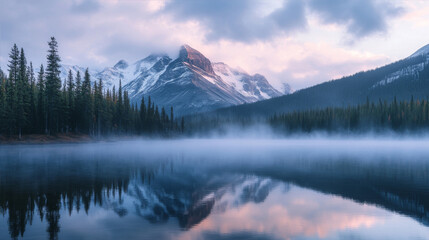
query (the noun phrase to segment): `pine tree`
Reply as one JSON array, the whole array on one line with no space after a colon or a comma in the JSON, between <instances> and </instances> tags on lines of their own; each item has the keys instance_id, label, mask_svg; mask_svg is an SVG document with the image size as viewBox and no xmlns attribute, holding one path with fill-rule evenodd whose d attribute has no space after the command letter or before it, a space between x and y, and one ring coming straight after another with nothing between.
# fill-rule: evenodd
<instances>
[{"instance_id":1,"label":"pine tree","mask_svg":"<svg viewBox=\"0 0 429 240\"><path fill-rule=\"evenodd\" d=\"M101 79L99 79L98 84L94 84L95 88L94 93L94 110L96 122L97 136L99 137L101 136L102 126L101 128L102 119L104 114L103 97L102 88L103 88Z\"/></svg>"},{"instance_id":2,"label":"pine tree","mask_svg":"<svg viewBox=\"0 0 429 240\"><path fill-rule=\"evenodd\" d=\"M148 100L146 119L147 129L148 131L152 130L153 126L152 125L153 116L152 105L151 98L149 95Z\"/></svg>"},{"instance_id":3,"label":"pine tree","mask_svg":"<svg viewBox=\"0 0 429 240\"><path fill-rule=\"evenodd\" d=\"M75 98L74 103L74 109L73 113L74 117L74 128L76 132L79 132L82 128L81 124L82 122L83 117L82 116L82 84L81 75L79 71L78 71L76 75L76 83L74 97Z\"/></svg>"},{"instance_id":4,"label":"pine tree","mask_svg":"<svg viewBox=\"0 0 429 240\"><path fill-rule=\"evenodd\" d=\"M6 92L6 78L3 72L0 67L0 135L5 132L6 132L7 128L6 122L7 123L6 109L7 105Z\"/></svg>"},{"instance_id":5,"label":"pine tree","mask_svg":"<svg viewBox=\"0 0 429 240\"><path fill-rule=\"evenodd\" d=\"M143 95L141 100L140 107L140 113L139 111L140 118L140 122L139 120L140 124L139 124L140 126L140 133L142 133L144 131L146 123L146 108L144 98L144 96Z\"/></svg>"},{"instance_id":6,"label":"pine tree","mask_svg":"<svg viewBox=\"0 0 429 240\"><path fill-rule=\"evenodd\" d=\"M155 107L154 120L155 124L154 125L154 129L152 130L159 131L161 127L161 126L160 122L161 124L161 120L160 115L158 108L158 106Z\"/></svg>"},{"instance_id":7,"label":"pine tree","mask_svg":"<svg viewBox=\"0 0 429 240\"><path fill-rule=\"evenodd\" d=\"M37 91L37 122L36 124L38 129L40 133L43 132L47 135L47 129L46 106L45 89L44 72L44 68L41 64L40 69L38 74Z\"/></svg>"},{"instance_id":8,"label":"pine tree","mask_svg":"<svg viewBox=\"0 0 429 240\"><path fill-rule=\"evenodd\" d=\"M114 106L112 94L110 90L108 90L106 91L105 102L105 110L104 115L105 119L104 122L105 126L105 130L106 134L110 134L112 130L114 114Z\"/></svg>"},{"instance_id":9,"label":"pine tree","mask_svg":"<svg viewBox=\"0 0 429 240\"><path fill-rule=\"evenodd\" d=\"M27 74L29 78L29 104L28 123L27 121L28 127L28 132L33 132L37 129L36 124L36 96L37 92L36 89L35 76L33 66L31 61L30 64L28 68Z\"/></svg>"},{"instance_id":10,"label":"pine tree","mask_svg":"<svg viewBox=\"0 0 429 240\"><path fill-rule=\"evenodd\" d=\"M16 114L15 112L18 104L17 87L18 83L19 65L19 52L18 48L15 43L9 55L10 60L8 65L9 71L9 77L6 83L6 100L8 104L6 108L6 117L8 120L6 125L9 131L9 135L13 134L16 128Z\"/></svg>"},{"instance_id":11,"label":"pine tree","mask_svg":"<svg viewBox=\"0 0 429 240\"><path fill-rule=\"evenodd\" d=\"M16 96L17 102L14 110L16 122L16 126L18 134L20 140L22 135L22 130L26 127L28 119L29 107L29 88L27 70L27 64L25 55L22 47L19 58L19 68L17 82L15 86L16 88Z\"/></svg>"},{"instance_id":12,"label":"pine tree","mask_svg":"<svg viewBox=\"0 0 429 240\"><path fill-rule=\"evenodd\" d=\"M173 129L174 121L173 108L171 105L170 114L170 129L172 130Z\"/></svg>"},{"instance_id":13,"label":"pine tree","mask_svg":"<svg viewBox=\"0 0 429 240\"><path fill-rule=\"evenodd\" d=\"M92 115L93 111L92 110L92 106L91 85L89 71L87 68L84 75L84 80L82 84L81 101L82 107L83 121L82 125L85 132L89 134L91 131L92 120L93 116Z\"/></svg>"},{"instance_id":14,"label":"pine tree","mask_svg":"<svg viewBox=\"0 0 429 240\"><path fill-rule=\"evenodd\" d=\"M119 88L117 100L116 109L116 116L118 127L119 132L123 131L122 130L123 110L123 103L122 92L122 88L121 79L119 83Z\"/></svg>"},{"instance_id":15,"label":"pine tree","mask_svg":"<svg viewBox=\"0 0 429 240\"><path fill-rule=\"evenodd\" d=\"M167 120L168 116L166 114L165 109L166 108L162 107L161 112L161 130L162 132L166 131L165 127L167 126Z\"/></svg>"},{"instance_id":16,"label":"pine tree","mask_svg":"<svg viewBox=\"0 0 429 240\"><path fill-rule=\"evenodd\" d=\"M11 54L10 52L9 57L10 58L8 66L9 68L9 80L10 80L14 83L16 82L18 78L19 68L19 52L18 48L16 44L15 43L11 50Z\"/></svg>"},{"instance_id":17,"label":"pine tree","mask_svg":"<svg viewBox=\"0 0 429 240\"><path fill-rule=\"evenodd\" d=\"M61 95L60 99L59 110L60 114L59 115L59 129L62 133L66 132L67 133L68 132L67 125L69 116L68 107L67 89L66 88L67 84L67 80L65 79L62 85Z\"/></svg>"},{"instance_id":18,"label":"pine tree","mask_svg":"<svg viewBox=\"0 0 429 240\"><path fill-rule=\"evenodd\" d=\"M75 105L74 86L73 75L70 69L67 79L67 91L66 95L67 101L67 117L66 132L67 132L72 129L74 121L74 112L75 108L74 103Z\"/></svg>"},{"instance_id":19,"label":"pine tree","mask_svg":"<svg viewBox=\"0 0 429 240\"><path fill-rule=\"evenodd\" d=\"M164 124L166 121L166 114L165 109L163 106L161 109L161 120Z\"/></svg>"},{"instance_id":20,"label":"pine tree","mask_svg":"<svg viewBox=\"0 0 429 240\"><path fill-rule=\"evenodd\" d=\"M131 116L130 102L128 96L128 92L126 91L125 90L123 95L124 100L123 105L124 103L123 112L123 123L125 132L128 133L130 130L130 119L131 121L130 114Z\"/></svg>"},{"instance_id":21,"label":"pine tree","mask_svg":"<svg viewBox=\"0 0 429 240\"><path fill-rule=\"evenodd\" d=\"M57 42L54 37L51 37L51 41L48 43L49 47L47 59L46 78L46 95L47 107L48 133L57 133L59 129L59 117L61 90L61 81L59 76L60 72L60 58L58 54L58 46Z\"/></svg>"}]
</instances>

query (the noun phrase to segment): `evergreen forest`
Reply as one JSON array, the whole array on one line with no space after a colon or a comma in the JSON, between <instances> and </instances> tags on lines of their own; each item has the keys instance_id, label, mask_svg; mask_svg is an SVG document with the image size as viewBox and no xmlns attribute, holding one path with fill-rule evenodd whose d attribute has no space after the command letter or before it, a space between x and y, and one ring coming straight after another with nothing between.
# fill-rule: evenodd
<instances>
[{"instance_id":1,"label":"evergreen forest","mask_svg":"<svg viewBox=\"0 0 429 240\"><path fill-rule=\"evenodd\" d=\"M84 73L77 72L76 77L69 71L67 79L60 79L60 59L57 40L53 36L49 41L46 67L42 64L36 73L32 64L28 63L23 48L19 49L16 44L12 48L9 55L8 68L8 73L3 72L0 68L0 136L8 137L17 136L20 140L23 135L32 134L42 134L55 136L59 134L68 134L72 133L89 135L93 137L127 135L153 135L168 136L179 134L183 131L184 123L182 118L180 124L174 117L173 106L169 109L160 108L152 101L150 97L142 98L140 105L130 103L127 91L123 90L120 82L119 89L104 89L102 79L92 80L87 68Z\"/></svg>"},{"instance_id":2,"label":"evergreen forest","mask_svg":"<svg viewBox=\"0 0 429 240\"><path fill-rule=\"evenodd\" d=\"M307 132L316 131L339 132L343 131L348 132L361 132L376 131L376 132L388 130L398 132L412 132L425 129L429 129L429 104L428 100L416 100L411 96L410 101L397 101L395 96L393 102L381 101L374 103L367 100L365 104L350 106L346 108L330 107L323 109L319 109L293 112L284 114L274 115L268 121L271 126L278 130L286 132Z\"/></svg>"}]
</instances>

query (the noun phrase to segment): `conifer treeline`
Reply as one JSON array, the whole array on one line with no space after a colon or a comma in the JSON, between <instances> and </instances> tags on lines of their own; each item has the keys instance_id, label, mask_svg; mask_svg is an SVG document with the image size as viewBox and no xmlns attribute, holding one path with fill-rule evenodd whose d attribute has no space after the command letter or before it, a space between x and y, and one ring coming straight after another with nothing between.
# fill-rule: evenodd
<instances>
[{"instance_id":1,"label":"conifer treeline","mask_svg":"<svg viewBox=\"0 0 429 240\"><path fill-rule=\"evenodd\" d=\"M370 103L368 99L365 104L344 108L328 108L316 110L311 110L288 113L274 116L269 119L269 123L274 127L289 132L308 132L320 130L325 131L362 131L362 132L375 130L376 131L386 130L401 131L413 131L429 128L429 104L428 100L415 100L412 96L410 101L400 101L399 103L395 97L393 102L381 101L380 99L378 103Z\"/></svg>"},{"instance_id":2,"label":"conifer treeline","mask_svg":"<svg viewBox=\"0 0 429 240\"><path fill-rule=\"evenodd\" d=\"M74 77L71 70L63 84L60 75L60 59L58 52L57 42L53 36L49 43L46 69L42 64L36 78L32 64L28 64L23 49L19 50L15 43L10 53L8 67L9 73L8 77L0 68L0 135L10 136L17 135L21 138L22 134L43 134L54 135L60 133L82 133L94 136L132 134L169 134L182 131L174 119L172 106L168 113L164 108L160 109L149 97L146 105L143 97L139 108L136 104L131 104L127 91L123 91L120 83L118 91L114 89L104 91L101 78L92 84L90 76L87 69L83 75L79 72ZM181 125L183 129L183 118Z\"/></svg>"}]
</instances>

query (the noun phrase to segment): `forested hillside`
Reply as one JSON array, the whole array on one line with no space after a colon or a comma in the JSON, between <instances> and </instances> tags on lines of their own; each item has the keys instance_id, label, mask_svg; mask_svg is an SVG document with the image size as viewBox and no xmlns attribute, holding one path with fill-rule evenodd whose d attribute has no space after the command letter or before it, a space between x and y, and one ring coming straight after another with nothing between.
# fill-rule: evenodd
<instances>
[{"instance_id":1,"label":"forested hillside","mask_svg":"<svg viewBox=\"0 0 429 240\"><path fill-rule=\"evenodd\" d=\"M398 101L409 100L412 95L417 99L425 99L429 94L429 68L427 55L421 55L415 57L409 58L372 70L358 73L350 76L316 85L296 92L292 94L279 97L250 104L246 104L218 110L213 113L217 115L243 117L245 116L250 117L259 116L268 117L274 115L275 113L280 114L289 112L330 107L346 107L365 103L367 97L370 102L386 101L391 103L396 95Z\"/></svg>"},{"instance_id":2,"label":"forested hillside","mask_svg":"<svg viewBox=\"0 0 429 240\"><path fill-rule=\"evenodd\" d=\"M272 127L283 132L307 132L316 131L339 132L357 132L380 131L390 130L395 131L406 131L425 130L429 129L429 105L428 100L416 100L412 97L410 101L402 101L398 102L395 97L392 103L379 101L378 103L370 103L368 99L365 104L344 108L328 108L317 110L309 110L276 115L270 118L268 122Z\"/></svg>"}]
</instances>

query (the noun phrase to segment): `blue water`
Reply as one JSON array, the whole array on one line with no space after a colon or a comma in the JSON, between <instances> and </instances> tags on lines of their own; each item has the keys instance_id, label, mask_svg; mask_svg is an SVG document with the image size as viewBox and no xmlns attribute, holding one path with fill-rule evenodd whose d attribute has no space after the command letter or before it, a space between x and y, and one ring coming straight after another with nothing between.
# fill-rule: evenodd
<instances>
[{"instance_id":1,"label":"blue water","mask_svg":"<svg viewBox=\"0 0 429 240\"><path fill-rule=\"evenodd\" d=\"M343 140L310 139L288 140L196 139L190 140L152 141L147 140L103 143L0 146L0 239L220 239L429 239L429 147L429 142L423 139L417 140Z\"/></svg>"}]
</instances>

